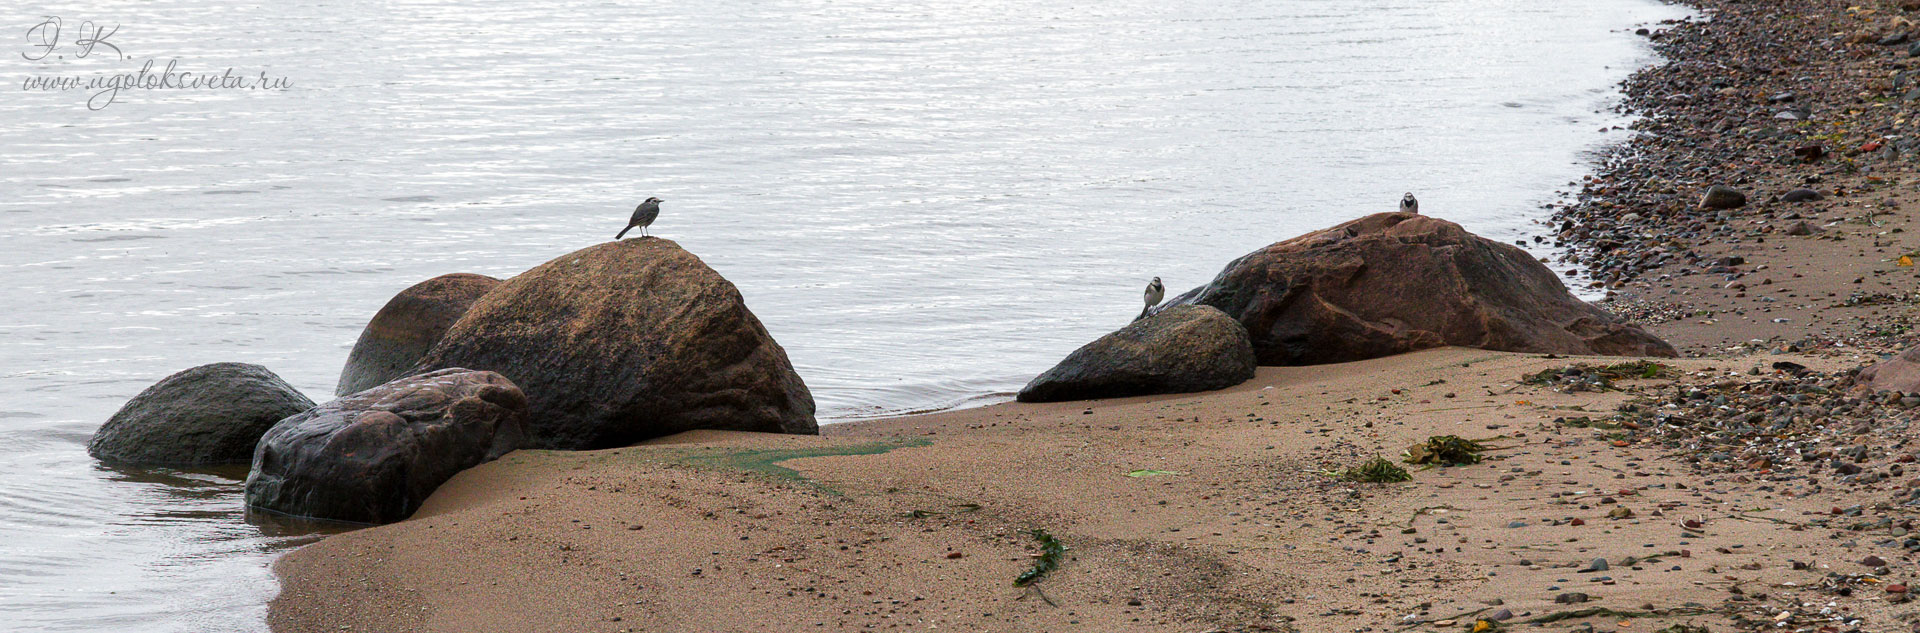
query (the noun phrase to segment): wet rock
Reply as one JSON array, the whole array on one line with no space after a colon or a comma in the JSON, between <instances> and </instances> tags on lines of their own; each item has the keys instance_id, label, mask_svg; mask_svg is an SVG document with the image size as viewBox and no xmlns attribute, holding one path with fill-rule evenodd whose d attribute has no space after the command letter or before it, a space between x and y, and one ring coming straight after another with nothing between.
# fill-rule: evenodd
<instances>
[{"instance_id":1,"label":"wet rock","mask_svg":"<svg viewBox=\"0 0 1920 633\"><path fill-rule=\"evenodd\" d=\"M1700 202L1701 208L1714 209L1730 209L1745 206L1747 202L1746 195L1738 190L1722 185L1713 185L1703 195Z\"/></svg>"},{"instance_id":2,"label":"wet rock","mask_svg":"<svg viewBox=\"0 0 1920 633\"><path fill-rule=\"evenodd\" d=\"M1255 376L1255 355L1246 330L1237 321L1210 305L1185 305L1162 310L1076 350L1056 366L1032 380L1017 396L1022 402L1044 402L1214 390L1236 385Z\"/></svg>"},{"instance_id":3,"label":"wet rock","mask_svg":"<svg viewBox=\"0 0 1920 633\"><path fill-rule=\"evenodd\" d=\"M245 487L246 502L253 508L301 517L363 523L384 523L406 519L444 482L465 469L497 458L523 445L527 403L525 394L498 373L452 368L404 378L346 396L279 422L260 440Z\"/></svg>"},{"instance_id":4,"label":"wet rock","mask_svg":"<svg viewBox=\"0 0 1920 633\"><path fill-rule=\"evenodd\" d=\"M1821 200L1823 197L1819 192L1812 189L1804 188L1799 188L1788 191L1780 197L1781 202L1796 203Z\"/></svg>"},{"instance_id":5,"label":"wet rock","mask_svg":"<svg viewBox=\"0 0 1920 633\"><path fill-rule=\"evenodd\" d=\"M388 301L366 326L348 357L336 387L336 395L346 395L390 381L407 373L476 300L501 283L498 279L477 274L456 273L433 278L405 289Z\"/></svg>"},{"instance_id":6,"label":"wet rock","mask_svg":"<svg viewBox=\"0 0 1920 633\"><path fill-rule=\"evenodd\" d=\"M265 367L242 363L217 363L191 368L166 377L130 400L92 435L87 453L101 460L127 464L187 466L247 463L259 438L278 421L313 407L314 403Z\"/></svg>"},{"instance_id":7,"label":"wet rock","mask_svg":"<svg viewBox=\"0 0 1920 633\"><path fill-rule=\"evenodd\" d=\"M697 429L816 434L813 398L783 351L748 308L736 287L671 240L647 238L608 242L567 254L508 280L473 304L421 361L414 372L460 367L500 372L526 392L529 401L529 446L554 449L591 449L622 446L655 437Z\"/></svg>"},{"instance_id":8,"label":"wet rock","mask_svg":"<svg viewBox=\"0 0 1920 633\"><path fill-rule=\"evenodd\" d=\"M1672 346L1571 295L1551 270L1517 247L1474 236L1452 222L1415 214L1381 213L1277 243L1233 261L1213 281L1169 301L1169 306L1201 304L1217 307L1246 326L1261 365L1296 365L1353 361L1448 345L1540 353L1675 356Z\"/></svg>"},{"instance_id":9,"label":"wet rock","mask_svg":"<svg viewBox=\"0 0 1920 633\"><path fill-rule=\"evenodd\" d=\"M1808 236L1825 230L1815 226L1803 220L1799 220L1788 225L1783 231L1786 235L1793 236Z\"/></svg>"}]
</instances>

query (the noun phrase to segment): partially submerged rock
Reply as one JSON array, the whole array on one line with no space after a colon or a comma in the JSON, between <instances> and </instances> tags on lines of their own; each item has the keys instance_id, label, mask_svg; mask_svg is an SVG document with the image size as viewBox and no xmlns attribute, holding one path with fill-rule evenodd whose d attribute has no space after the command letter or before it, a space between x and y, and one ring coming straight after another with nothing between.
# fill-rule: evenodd
<instances>
[{"instance_id":1,"label":"partially submerged rock","mask_svg":"<svg viewBox=\"0 0 1920 633\"><path fill-rule=\"evenodd\" d=\"M602 243L555 259L507 281L477 301L420 362L415 371L460 367L498 371L524 389L530 401L530 446L557 449L591 449L629 445L642 440L697 429L814 434L817 430L812 397L783 351L745 305L737 289L698 258L666 239L649 238Z\"/></svg>"},{"instance_id":2,"label":"partially submerged rock","mask_svg":"<svg viewBox=\"0 0 1920 633\"><path fill-rule=\"evenodd\" d=\"M187 466L247 463L259 438L278 421L315 406L313 402L268 369L257 365L227 362L199 366L170 375L135 396L94 433L88 445L89 454L101 460L127 464Z\"/></svg>"},{"instance_id":3,"label":"partially submerged rock","mask_svg":"<svg viewBox=\"0 0 1920 633\"><path fill-rule=\"evenodd\" d=\"M249 507L301 517L363 523L385 523L406 519L443 483L463 470L494 459L523 445L527 401L523 393L504 377L493 372L447 369L393 381L325 404L279 422L260 440L244 490Z\"/></svg>"},{"instance_id":4,"label":"partially submerged rock","mask_svg":"<svg viewBox=\"0 0 1920 633\"><path fill-rule=\"evenodd\" d=\"M346 395L385 383L406 374L465 312L475 301L502 282L498 279L478 274L456 273L436 277L407 288L389 300L366 326L349 355L339 379L335 395Z\"/></svg>"},{"instance_id":5,"label":"partially submerged rock","mask_svg":"<svg viewBox=\"0 0 1920 633\"><path fill-rule=\"evenodd\" d=\"M1252 345L1244 328L1225 313L1210 306L1180 306L1158 312L1081 347L1056 366L1032 380L1017 396L1021 402L1043 402L1204 391L1231 387L1253 377L1256 367Z\"/></svg>"},{"instance_id":6,"label":"partially submerged rock","mask_svg":"<svg viewBox=\"0 0 1920 633\"><path fill-rule=\"evenodd\" d=\"M1298 365L1354 361L1449 345L1505 351L1566 354L1675 357L1678 352L1662 340L1570 294L1558 277L1524 250L1472 235L1456 224L1435 217L1383 212L1272 245L1231 262L1213 281L1169 301L1167 305L1211 305L1234 317L1247 329L1260 365Z\"/></svg>"}]
</instances>

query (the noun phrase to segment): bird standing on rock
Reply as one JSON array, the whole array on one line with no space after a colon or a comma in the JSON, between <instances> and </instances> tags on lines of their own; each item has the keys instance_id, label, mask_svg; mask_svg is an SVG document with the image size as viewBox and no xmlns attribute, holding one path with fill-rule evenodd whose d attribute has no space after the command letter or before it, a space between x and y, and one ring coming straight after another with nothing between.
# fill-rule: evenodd
<instances>
[{"instance_id":1,"label":"bird standing on rock","mask_svg":"<svg viewBox=\"0 0 1920 633\"><path fill-rule=\"evenodd\" d=\"M660 212L659 203L664 201L656 197L649 197L635 209L626 228L619 232L616 236L616 240L622 239L625 234L633 228L640 227L643 231L643 236L647 235L646 229L658 216Z\"/></svg>"},{"instance_id":2,"label":"bird standing on rock","mask_svg":"<svg viewBox=\"0 0 1920 633\"><path fill-rule=\"evenodd\" d=\"M1164 294L1164 287L1159 277L1154 277L1152 281L1148 284L1144 293L1145 307L1136 320L1146 317L1151 309L1162 301Z\"/></svg>"},{"instance_id":3,"label":"bird standing on rock","mask_svg":"<svg viewBox=\"0 0 1920 633\"><path fill-rule=\"evenodd\" d=\"M1399 209L1402 212L1417 214L1419 213L1418 208L1419 204L1413 193L1406 192L1400 202Z\"/></svg>"}]
</instances>

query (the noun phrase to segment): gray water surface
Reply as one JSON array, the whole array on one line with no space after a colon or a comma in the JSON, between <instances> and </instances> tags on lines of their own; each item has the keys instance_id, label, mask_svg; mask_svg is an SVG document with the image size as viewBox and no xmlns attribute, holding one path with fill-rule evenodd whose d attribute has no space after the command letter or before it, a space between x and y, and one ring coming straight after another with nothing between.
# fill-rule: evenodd
<instances>
[{"instance_id":1,"label":"gray water surface","mask_svg":"<svg viewBox=\"0 0 1920 633\"><path fill-rule=\"evenodd\" d=\"M1423 0L835 2L571 2L104 0L54 6L30 1L0 11L0 535L0 629L197 632L262 629L274 554L305 539L244 522L233 474L110 469L84 455L87 436L125 400L172 371L219 360L264 364L323 401L362 325L396 290L450 271L506 276L613 236L635 203L652 194L668 200L654 233L676 240L731 279L793 360L828 420L969 405L1001 398L1072 349L1132 318L1144 283L1157 274L1174 294L1203 282L1231 258L1277 240L1395 205L1403 191L1417 192L1425 210L1504 241L1523 237L1555 189L1583 174L1582 153L1611 140L1613 84L1653 58L1631 27L1681 13L1645 0ZM124 90L99 110L87 106L95 91L27 91L30 78L131 72L148 60L198 72L266 73L293 82L283 89ZM70 41L83 20L119 26L107 40L126 58L68 46L38 62L29 28L60 15Z\"/></svg>"}]
</instances>

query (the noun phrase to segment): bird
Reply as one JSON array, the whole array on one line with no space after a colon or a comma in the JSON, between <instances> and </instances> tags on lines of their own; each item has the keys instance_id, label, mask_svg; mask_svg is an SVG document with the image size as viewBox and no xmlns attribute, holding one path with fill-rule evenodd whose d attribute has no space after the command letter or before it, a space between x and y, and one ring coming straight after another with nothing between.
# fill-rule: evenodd
<instances>
[{"instance_id":1,"label":"bird","mask_svg":"<svg viewBox=\"0 0 1920 633\"><path fill-rule=\"evenodd\" d=\"M660 212L659 203L664 201L656 197L649 197L635 209L626 228L619 232L616 236L616 240L622 239L625 234L633 228L638 227L642 228L643 236L647 235L646 229L658 216Z\"/></svg>"},{"instance_id":2,"label":"bird","mask_svg":"<svg viewBox=\"0 0 1920 633\"><path fill-rule=\"evenodd\" d=\"M1164 287L1159 277L1154 277L1152 281L1147 285L1144 294L1145 307L1136 320L1138 320L1146 317L1153 307L1160 303L1164 296Z\"/></svg>"},{"instance_id":3,"label":"bird","mask_svg":"<svg viewBox=\"0 0 1920 633\"><path fill-rule=\"evenodd\" d=\"M1408 192L1404 194L1399 204L1399 210L1402 212L1418 214L1419 203L1412 193Z\"/></svg>"}]
</instances>

